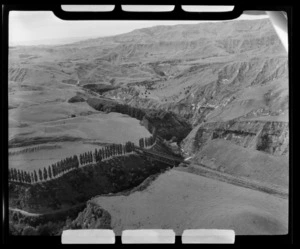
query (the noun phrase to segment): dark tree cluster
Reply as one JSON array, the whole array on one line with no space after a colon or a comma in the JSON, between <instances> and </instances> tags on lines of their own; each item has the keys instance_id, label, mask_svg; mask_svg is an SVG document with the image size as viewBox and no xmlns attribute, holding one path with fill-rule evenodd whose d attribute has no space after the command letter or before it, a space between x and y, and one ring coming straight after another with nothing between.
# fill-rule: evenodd
<instances>
[{"instance_id":1,"label":"dark tree cluster","mask_svg":"<svg viewBox=\"0 0 300 249\"><path fill-rule=\"evenodd\" d=\"M10 167L8 174L9 172L8 179L11 181L15 181L25 183L32 183L35 179L33 173L30 173L19 169L11 168Z\"/></svg>"},{"instance_id":2,"label":"dark tree cluster","mask_svg":"<svg viewBox=\"0 0 300 249\"><path fill-rule=\"evenodd\" d=\"M129 153L133 151L135 146L134 143L130 142L126 142L125 147L125 152L128 152Z\"/></svg>"},{"instance_id":3,"label":"dark tree cluster","mask_svg":"<svg viewBox=\"0 0 300 249\"><path fill-rule=\"evenodd\" d=\"M143 109L133 107L126 104L121 104L111 101L104 100L100 99L91 98L87 100L87 103L95 109L99 111L106 112L116 112L129 115L130 116L139 120L142 120L146 113L145 112Z\"/></svg>"},{"instance_id":4,"label":"dark tree cluster","mask_svg":"<svg viewBox=\"0 0 300 249\"><path fill-rule=\"evenodd\" d=\"M126 114L130 116L139 120L142 120L145 114L146 113L142 110L138 108L132 107L128 105L124 105L118 104L116 107L116 112L123 113L121 114Z\"/></svg>"},{"instance_id":5,"label":"dark tree cluster","mask_svg":"<svg viewBox=\"0 0 300 249\"><path fill-rule=\"evenodd\" d=\"M71 157L68 157L56 163L51 165L51 169L50 169L50 165L48 168L48 174L45 172L47 171L44 167L43 177L44 175L44 180L47 180L47 177L49 177L51 173L51 170L52 168L52 177L55 177L60 174L79 167L79 161L77 155L75 155Z\"/></svg>"},{"instance_id":6,"label":"dark tree cluster","mask_svg":"<svg viewBox=\"0 0 300 249\"><path fill-rule=\"evenodd\" d=\"M168 122L169 123L173 123L172 117L181 122L177 116L173 113L170 114L169 112L163 110L149 109L136 108L126 104L120 104L116 102L112 101L102 100L104 99L88 98L87 103L95 109L99 111L106 112L116 112L128 115L139 120L143 120L145 116L147 121L144 125L155 138L158 132L159 128L159 124Z\"/></svg>"},{"instance_id":7,"label":"dark tree cluster","mask_svg":"<svg viewBox=\"0 0 300 249\"><path fill-rule=\"evenodd\" d=\"M83 165L95 162L99 162L105 159L107 159L113 156L123 155L129 152L133 151L134 145L133 143L129 142L128 141L125 145L119 144L112 144L103 148L97 150L96 148L94 152L90 151L79 155L80 164Z\"/></svg>"},{"instance_id":8,"label":"dark tree cluster","mask_svg":"<svg viewBox=\"0 0 300 249\"><path fill-rule=\"evenodd\" d=\"M80 164L82 165L90 163L94 162L93 161L93 156L92 152L87 152L80 154L79 157Z\"/></svg>"}]
</instances>

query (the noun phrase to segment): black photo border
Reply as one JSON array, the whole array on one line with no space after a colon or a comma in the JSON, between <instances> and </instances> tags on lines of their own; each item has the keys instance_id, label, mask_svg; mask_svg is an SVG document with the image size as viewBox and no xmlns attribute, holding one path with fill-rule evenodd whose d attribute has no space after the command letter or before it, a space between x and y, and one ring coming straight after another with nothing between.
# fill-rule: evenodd
<instances>
[{"instance_id":1,"label":"black photo border","mask_svg":"<svg viewBox=\"0 0 300 249\"><path fill-rule=\"evenodd\" d=\"M83 4L112 4L116 6L112 12L97 12L93 13L89 12L66 12L61 9L61 4L73 4L70 2L55 4L22 4L2 5L2 75L1 98L1 106L2 114L5 118L4 123L2 120L1 139L1 146L3 154L1 158L2 196L2 242L6 244L14 244L49 245L61 245L61 236L12 236L8 234L8 140L8 46L8 31L9 33L8 20L10 11L52 11L59 18L66 20L77 20L81 19L92 20L200 20L228 20L237 18L245 11L285 11L288 18L289 51L288 55L289 65L289 140L290 145L289 158L289 231L287 235L281 235L267 236L263 235L255 236L236 235L235 240L235 245L252 245L293 244L294 220L294 188L293 149L293 134L294 130L293 123L293 113L292 113L295 87L293 83L293 44L292 39L294 36L294 9L292 5L277 5L241 4L234 1L229 1L225 4L218 1L200 1L196 3L189 1L157 1L153 0L140 3L136 1L101 1L101 3L93 2L88 2ZM175 5L174 11L169 12L153 12L149 13L145 12L124 12L121 8L121 4L156 5L168 4ZM235 5L234 10L230 12L212 13L198 13L186 12L181 9L180 5ZM116 235L116 243L108 246L128 246L121 244L121 237ZM175 246L185 246L187 245L181 244L181 236L176 236ZM135 247L141 245L127 245ZM145 247L154 246L150 244ZM171 247L175 245L164 245ZM196 244L191 246L202 246Z\"/></svg>"}]
</instances>

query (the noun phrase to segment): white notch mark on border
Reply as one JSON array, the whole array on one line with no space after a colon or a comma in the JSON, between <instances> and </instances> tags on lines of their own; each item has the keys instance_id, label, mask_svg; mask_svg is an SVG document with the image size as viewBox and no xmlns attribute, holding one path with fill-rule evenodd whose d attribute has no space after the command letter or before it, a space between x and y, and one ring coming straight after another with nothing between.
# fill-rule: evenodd
<instances>
[{"instance_id":1,"label":"white notch mark on border","mask_svg":"<svg viewBox=\"0 0 300 249\"><path fill-rule=\"evenodd\" d=\"M61 5L62 10L69 12L109 12L114 10L115 6L116 5Z\"/></svg>"},{"instance_id":2,"label":"white notch mark on border","mask_svg":"<svg viewBox=\"0 0 300 249\"><path fill-rule=\"evenodd\" d=\"M174 10L175 6L176 5L121 5L122 10L128 12L169 12Z\"/></svg>"},{"instance_id":3,"label":"white notch mark on border","mask_svg":"<svg viewBox=\"0 0 300 249\"><path fill-rule=\"evenodd\" d=\"M122 233L122 244L174 244L175 242L175 233L173 230L165 229L139 229L137 230L124 230Z\"/></svg>"},{"instance_id":4,"label":"white notch mark on border","mask_svg":"<svg viewBox=\"0 0 300 249\"><path fill-rule=\"evenodd\" d=\"M288 32L287 21L287 17L285 13L281 11L266 11L266 12L270 18L273 26L283 45L286 51L287 53L288 51Z\"/></svg>"},{"instance_id":5,"label":"white notch mark on border","mask_svg":"<svg viewBox=\"0 0 300 249\"><path fill-rule=\"evenodd\" d=\"M187 12L229 12L233 10L234 8L234 6L232 5L228 6L210 5L181 5L182 9Z\"/></svg>"},{"instance_id":6,"label":"white notch mark on border","mask_svg":"<svg viewBox=\"0 0 300 249\"><path fill-rule=\"evenodd\" d=\"M115 235L113 231L114 230L104 229L82 229L78 230L64 230L61 237L61 243L64 244L115 244Z\"/></svg>"},{"instance_id":7,"label":"white notch mark on border","mask_svg":"<svg viewBox=\"0 0 300 249\"><path fill-rule=\"evenodd\" d=\"M192 229L188 230L184 230L183 234L182 235L182 244L233 244L235 240L235 234L234 230L209 229Z\"/></svg>"}]
</instances>

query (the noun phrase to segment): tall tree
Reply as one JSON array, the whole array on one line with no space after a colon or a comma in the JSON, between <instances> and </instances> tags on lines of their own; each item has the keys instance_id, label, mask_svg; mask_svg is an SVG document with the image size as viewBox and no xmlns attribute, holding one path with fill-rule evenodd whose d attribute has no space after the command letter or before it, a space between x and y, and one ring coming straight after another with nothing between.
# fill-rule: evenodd
<instances>
[{"instance_id":1,"label":"tall tree","mask_svg":"<svg viewBox=\"0 0 300 249\"><path fill-rule=\"evenodd\" d=\"M31 181L32 183L35 182L34 173L32 171L30 175L31 175Z\"/></svg>"},{"instance_id":2,"label":"tall tree","mask_svg":"<svg viewBox=\"0 0 300 249\"><path fill-rule=\"evenodd\" d=\"M38 172L39 174L39 178L41 182L43 179L43 174L41 169L40 168Z\"/></svg>"},{"instance_id":3,"label":"tall tree","mask_svg":"<svg viewBox=\"0 0 300 249\"><path fill-rule=\"evenodd\" d=\"M82 159L82 155L81 153L79 157L80 159L80 164L82 165L83 164Z\"/></svg>"},{"instance_id":4,"label":"tall tree","mask_svg":"<svg viewBox=\"0 0 300 249\"><path fill-rule=\"evenodd\" d=\"M43 174L44 180L47 180L48 176L48 174L46 168L44 168L44 170Z\"/></svg>"},{"instance_id":5,"label":"tall tree","mask_svg":"<svg viewBox=\"0 0 300 249\"><path fill-rule=\"evenodd\" d=\"M52 177L52 174L50 166L48 166L48 171L49 179L53 178Z\"/></svg>"},{"instance_id":6,"label":"tall tree","mask_svg":"<svg viewBox=\"0 0 300 249\"><path fill-rule=\"evenodd\" d=\"M21 178L21 173L19 169L17 171L17 179L20 183L22 179Z\"/></svg>"},{"instance_id":7,"label":"tall tree","mask_svg":"<svg viewBox=\"0 0 300 249\"><path fill-rule=\"evenodd\" d=\"M8 172L8 177L9 181L12 180L12 172L10 168Z\"/></svg>"},{"instance_id":8,"label":"tall tree","mask_svg":"<svg viewBox=\"0 0 300 249\"><path fill-rule=\"evenodd\" d=\"M95 147L94 156L94 161L97 162L98 161L97 158L97 149Z\"/></svg>"},{"instance_id":9,"label":"tall tree","mask_svg":"<svg viewBox=\"0 0 300 249\"><path fill-rule=\"evenodd\" d=\"M94 162L93 161L93 158L92 151L90 151L89 154L90 163Z\"/></svg>"},{"instance_id":10,"label":"tall tree","mask_svg":"<svg viewBox=\"0 0 300 249\"><path fill-rule=\"evenodd\" d=\"M31 177L29 172L26 172L26 179L28 180L25 180L29 183L31 183Z\"/></svg>"},{"instance_id":11,"label":"tall tree","mask_svg":"<svg viewBox=\"0 0 300 249\"><path fill-rule=\"evenodd\" d=\"M78 168L79 168L79 160L77 155L75 155L75 162L76 160L75 167Z\"/></svg>"},{"instance_id":12,"label":"tall tree","mask_svg":"<svg viewBox=\"0 0 300 249\"><path fill-rule=\"evenodd\" d=\"M54 164L51 165L52 171L52 177L54 178L56 175L55 168Z\"/></svg>"},{"instance_id":13,"label":"tall tree","mask_svg":"<svg viewBox=\"0 0 300 249\"><path fill-rule=\"evenodd\" d=\"M27 173L28 183L30 183L31 185L32 182L30 173L29 172Z\"/></svg>"},{"instance_id":14,"label":"tall tree","mask_svg":"<svg viewBox=\"0 0 300 249\"><path fill-rule=\"evenodd\" d=\"M83 161L85 165L87 162L87 154L86 151L83 155Z\"/></svg>"},{"instance_id":15,"label":"tall tree","mask_svg":"<svg viewBox=\"0 0 300 249\"><path fill-rule=\"evenodd\" d=\"M35 170L34 171L34 179L36 183L38 180L37 174Z\"/></svg>"},{"instance_id":16,"label":"tall tree","mask_svg":"<svg viewBox=\"0 0 300 249\"><path fill-rule=\"evenodd\" d=\"M27 173L26 171L23 171L23 180L26 184L28 182L28 178Z\"/></svg>"},{"instance_id":17,"label":"tall tree","mask_svg":"<svg viewBox=\"0 0 300 249\"><path fill-rule=\"evenodd\" d=\"M58 176L61 172L60 162L59 160L56 164L56 170Z\"/></svg>"},{"instance_id":18,"label":"tall tree","mask_svg":"<svg viewBox=\"0 0 300 249\"><path fill-rule=\"evenodd\" d=\"M25 180L25 175L23 170L21 170L21 182L23 182L24 184Z\"/></svg>"},{"instance_id":19,"label":"tall tree","mask_svg":"<svg viewBox=\"0 0 300 249\"><path fill-rule=\"evenodd\" d=\"M13 171L13 178L16 182L18 179L18 174L17 169L14 168Z\"/></svg>"}]
</instances>

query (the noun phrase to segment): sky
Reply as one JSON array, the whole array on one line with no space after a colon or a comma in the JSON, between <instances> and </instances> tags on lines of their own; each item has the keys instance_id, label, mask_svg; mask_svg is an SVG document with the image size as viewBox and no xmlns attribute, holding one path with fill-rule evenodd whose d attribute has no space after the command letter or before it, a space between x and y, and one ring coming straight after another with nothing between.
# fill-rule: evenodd
<instances>
[{"instance_id":1,"label":"sky","mask_svg":"<svg viewBox=\"0 0 300 249\"><path fill-rule=\"evenodd\" d=\"M60 44L82 40L84 39L115 35L129 32L135 29L150 27L158 25L194 24L202 22L200 21L70 21L62 20L57 17L50 11L11 11L9 14L9 46L18 45L37 45L42 44L49 45ZM265 18L269 16L260 16L242 15L239 19L250 19Z\"/></svg>"}]
</instances>

